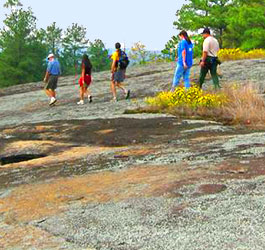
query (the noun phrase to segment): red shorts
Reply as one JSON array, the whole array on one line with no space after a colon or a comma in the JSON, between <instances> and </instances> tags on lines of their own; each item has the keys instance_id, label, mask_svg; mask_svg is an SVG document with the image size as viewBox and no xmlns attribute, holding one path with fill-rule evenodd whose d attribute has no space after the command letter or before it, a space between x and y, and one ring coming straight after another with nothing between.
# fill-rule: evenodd
<instances>
[{"instance_id":1,"label":"red shorts","mask_svg":"<svg viewBox=\"0 0 265 250\"><path fill-rule=\"evenodd\" d=\"M84 81L87 88L91 83L91 75L85 75L84 77ZM83 85L83 77L80 77L79 82L80 87L84 86Z\"/></svg>"}]
</instances>

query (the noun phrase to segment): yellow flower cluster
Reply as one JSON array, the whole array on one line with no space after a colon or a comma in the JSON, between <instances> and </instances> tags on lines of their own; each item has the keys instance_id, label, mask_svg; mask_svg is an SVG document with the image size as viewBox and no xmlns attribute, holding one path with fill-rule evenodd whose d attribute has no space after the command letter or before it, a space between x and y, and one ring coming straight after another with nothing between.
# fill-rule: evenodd
<instances>
[{"instance_id":1,"label":"yellow flower cluster","mask_svg":"<svg viewBox=\"0 0 265 250\"><path fill-rule=\"evenodd\" d=\"M236 49L221 49L218 54L219 59L223 61L232 60L251 59L261 58L265 58L265 49L256 49L245 52L238 48Z\"/></svg>"},{"instance_id":2,"label":"yellow flower cluster","mask_svg":"<svg viewBox=\"0 0 265 250\"><path fill-rule=\"evenodd\" d=\"M157 106L161 108L164 108L180 106L184 106L192 108L203 107L218 107L222 105L225 101L226 99L223 95L219 94L214 94L206 93L198 87L197 86L193 86L187 89L183 87L180 87L176 88L174 92L160 92L157 96L153 97L150 97L146 98L146 103L152 106Z\"/></svg>"}]
</instances>

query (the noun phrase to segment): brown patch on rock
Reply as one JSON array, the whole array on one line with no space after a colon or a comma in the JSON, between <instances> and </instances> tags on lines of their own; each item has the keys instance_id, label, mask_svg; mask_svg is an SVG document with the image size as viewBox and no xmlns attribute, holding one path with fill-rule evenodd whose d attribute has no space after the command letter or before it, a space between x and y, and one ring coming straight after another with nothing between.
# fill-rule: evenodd
<instances>
[{"instance_id":1,"label":"brown patch on rock","mask_svg":"<svg viewBox=\"0 0 265 250\"><path fill-rule=\"evenodd\" d=\"M16 216L16 221L25 222L56 214L65 210L70 202L79 202L83 203L92 202L105 202L112 201L116 202L122 200L135 197L151 197L164 195L168 195L172 190L172 193L176 193L176 186L171 183L177 183L184 186L188 179L184 171L174 166L149 166L141 167L141 166L115 172L102 172L80 177L58 179L47 183L27 185L22 185L14 189L10 195L4 198L0 199L0 213L8 214L12 211ZM203 178L205 174L198 170L189 171L189 175L199 178ZM165 187L169 184L169 188ZM174 188L171 190L170 187Z\"/></svg>"},{"instance_id":2,"label":"brown patch on rock","mask_svg":"<svg viewBox=\"0 0 265 250\"><path fill-rule=\"evenodd\" d=\"M81 159L88 156L88 155L92 155L97 154L102 152L106 152L110 150L113 150L113 148L103 147L74 147L58 153L49 155L49 156L22 162L9 164L2 166L0 166L0 169L7 168L19 168L36 167L41 166L43 167L48 166L53 164L57 164L65 162L69 162L74 160Z\"/></svg>"},{"instance_id":3,"label":"brown patch on rock","mask_svg":"<svg viewBox=\"0 0 265 250\"><path fill-rule=\"evenodd\" d=\"M116 131L116 129L107 129L103 130L100 130L95 132L96 134L103 135L111 133Z\"/></svg>"},{"instance_id":4,"label":"brown patch on rock","mask_svg":"<svg viewBox=\"0 0 265 250\"><path fill-rule=\"evenodd\" d=\"M202 194L214 194L222 192L227 189L227 186L222 184L204 184L199 186L198 191Z\"/></svg>"},{"instance_id":5,"label":"brown patch on rock","mask_svg":"<svg viewBox=\"0 0 265 250\"><path fill-rule=\"evenodd\" d=\"M27 151L31 150L36 151L37 149L38 153L41 153L47 151L50 149L54 149L56 147L60 147L69 146L69 144L63 143L59 143L55 141L41 140L42 141L34 140L29 140L27 141L18 141L7 144L4 148L3 153L6 154L17 154L22 151L27 150Z\"/></svg>"},{"instance_id":6,"label":"brown patch on rock","mask_svg":"<svg viewBox=\"0 0 265 250\"><path fill-rule=\"evenodd\" d=\"M143 148L135 149L130 149L122 152L118 152L118 155L123 156L143 156L154 153L155 151L152 149L141 147Z\"/></svg>"},{"instance_id":7,"label":"brown patch on rock","mask_svg":"<svg viewBox=\"0 0 265 250\"><path fill-rule=\"evenodd\" d=\"M22 226L18 225L6 225L0 228L1 232L0 243L0 248L3 249L56 249L60 249L61 247L66 241L63 239L52 235L47 232L35 227L26 225Z\"/></svg>"}]
</instances>

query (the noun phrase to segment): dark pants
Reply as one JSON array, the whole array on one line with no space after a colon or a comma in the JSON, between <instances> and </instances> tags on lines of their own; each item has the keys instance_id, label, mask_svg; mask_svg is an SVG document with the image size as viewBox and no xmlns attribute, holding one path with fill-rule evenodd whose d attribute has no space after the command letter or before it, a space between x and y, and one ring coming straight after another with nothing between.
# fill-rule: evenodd
<instances>
[{"instance_id":1,"label":"dark pants","mask_svg":"<svg viewBox=\"0 0 265 250\"><path fill-rule=\"evenodd\" d=\"M217 73L217 68L218 62L217 58L208 56L206 59L204 67L201 67L199 82L201 88L203 84L206 76L208 72L209 71L210 71L213 82L215 89L216 89L220 88L219 81Z\"/></svg>"}]
</instances>

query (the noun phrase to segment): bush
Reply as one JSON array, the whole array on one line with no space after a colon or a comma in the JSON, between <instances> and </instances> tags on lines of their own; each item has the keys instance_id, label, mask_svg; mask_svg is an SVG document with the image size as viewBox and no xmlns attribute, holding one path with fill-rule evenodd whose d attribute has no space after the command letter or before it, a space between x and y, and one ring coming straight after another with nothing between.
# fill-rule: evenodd
<instances>
[{"instance_id":1,"label":"bush","mask_svg":"<svg viewBox=\"0 0 265 250\"><path fill-rule=\"evenodd\" d=\"M225 100L224 96L221 94L213 94L204 92L203 90L196 86L193 86L188 89L181 87L176 88L174 92L163 92L159 93L156 97L152 97L146 98L146 101L149 105L163 108L174 107L178 107L183 106L195 109L199 107L218 107L222 105Z\"/></svg>"},{"instance_id":2,"label":"bush","mask_svg":"<svg viewBox=\"0 0 265 250\"><path fill-rule=\"evenodd\" d=\"M265 103L263 97L259 94L257 89L252 83L243 85L237 84L230 84L224 85L222 89L218 92L213 93L204 91L195 86L188 89L181 87L177 88L174 92L162 92L157 95L158 96L146 98L146 101L149 106L140 112L149 112L149 110L153 111L170 113L175 115L187 117L206 118L230 124L243 124L254 127L260 127L264 128L265 122Z\"/></svg>"},{"instance_id":3,"label":"bush","mask_svg":"<svg viewBox=\"0 0 265 250\"><path fill-rule=\"evenodd\" d=\"M252 59L265 58L265 50L263 49L256 49L245 52L238 48L236 49L221 49L218 54L218 57L223 61L233 60Z\"/></svg>"}]
</instances>

